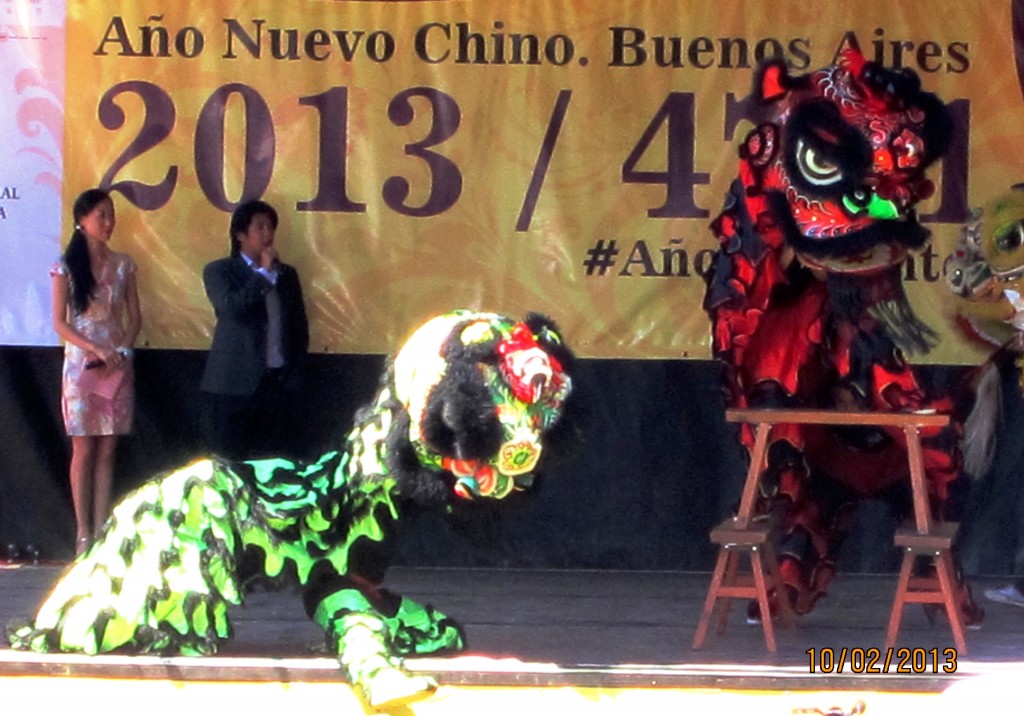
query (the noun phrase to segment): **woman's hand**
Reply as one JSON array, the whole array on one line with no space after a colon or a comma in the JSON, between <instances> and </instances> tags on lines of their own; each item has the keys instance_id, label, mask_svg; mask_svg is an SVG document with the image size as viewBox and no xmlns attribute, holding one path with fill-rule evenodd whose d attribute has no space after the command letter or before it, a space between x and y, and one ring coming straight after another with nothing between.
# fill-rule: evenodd
<instances>
[{"instance_id":1,"label":"woman's hand","mask_svg":"<svg viewBox=\"0 0 1024 716\"><path fill-rule=\"evenodd\" d=\"M104 367L107 369L116 369L121 367L125 359L125 355L117 348L96 347L87 357L86 364L86 368L97 368Z\"/></svg>"}]
</instances>

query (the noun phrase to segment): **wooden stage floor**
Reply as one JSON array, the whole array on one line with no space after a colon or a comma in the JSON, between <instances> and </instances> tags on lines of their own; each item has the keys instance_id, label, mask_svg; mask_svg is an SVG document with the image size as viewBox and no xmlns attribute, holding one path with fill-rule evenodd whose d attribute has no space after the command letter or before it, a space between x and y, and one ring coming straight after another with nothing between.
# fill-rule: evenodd
<instances>
[{"instance_id":1,"label":"wooden stage floor","mask_svg":"<svg viewBox=\"0 0 1024 716\"><path fill-rule=\"evenodd\" d=\"M839 575L827 597L792 629L778 628L778 653L767 653L760 627L745 624L742 603L734 602L728 629L721 637L712 631L703 650L691 649L696 622L710 579L709 573L600 571L544 571L395 568L385 583L389 588L443 610L466 626L470 650L460 657L409 660L410 668L433 672L445 687L528 687L536 689L631 690L726 692L828 692L844 703L807 705L808 713L852 710L857 693L908 693L936 695L967 679L1011 677L1024 686L1024 609L986 602L980 593L1002 580L976 579L970 581L988 615L981 629L967 632L968 654L958 654L954 672L945 673L943 651L954 646L945 619L929 624L920 605L907 606L898 644L924 655L924 673L896 673L895 658L888 673L856 673L848 661L843 673L822 673L821 651L884 649L884 635L895 587L895 575ZM256 592L231 613L236 635L215 658L35 655L0 648L0 705L11 683L55 684L61 678L147 681L312 684L342 682L334 660L320 651L320 630L306 618L295 592ZM0 623L29 615L61 572L59 566L0 565ZM816 669L810 669L810 649L816 650ZM799 713L801 709L787 705L780 713ZM939 655L938 669L933 668L933 648ZM877 706L865 716L886 712Z\"/></svg>"}]
</instances>

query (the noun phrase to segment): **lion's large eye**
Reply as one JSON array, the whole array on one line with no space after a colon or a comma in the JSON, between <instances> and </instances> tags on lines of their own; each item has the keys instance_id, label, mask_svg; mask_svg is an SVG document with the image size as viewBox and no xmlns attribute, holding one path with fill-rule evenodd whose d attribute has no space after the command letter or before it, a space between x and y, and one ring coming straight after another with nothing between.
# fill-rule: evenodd
<instances>
[{"instance_id":1,"label":"lion's large eye","mask_svg":"<svg viewBox=\"0 0 1024 716\"><path fill-rule=\"evenodd\" d=\"M964 273L962 269L958 268L951 272L948 278L948 283L953 290L959 293L962 291L964 283Z\"/></svg>"},{"instance_id":2,"label":"lion's large eye","mask_svg":"<svg viewBox=\"0 0 1024 716\"><path fill-rule=\"evenodd\" d=\"M1024 224L1021 222L1015 222L1007 231L1003 232L996 236L996 243L1000 250L1008 252L1018 250L1024 243Z\"/></svg>"},{"instance_id":3,"label":"lion's large eye","mask_svg":"<svg viewBox=\"0 0 1024 716\"><path fill-rule=\"evenodd\" d=\"M797 166L805 179L812 184L818 186L829 186L840 182L843 178L842 169L835 163L831 161L802 139L798 139L795 148L795 157Z\"/></svg>"}]
</instances>

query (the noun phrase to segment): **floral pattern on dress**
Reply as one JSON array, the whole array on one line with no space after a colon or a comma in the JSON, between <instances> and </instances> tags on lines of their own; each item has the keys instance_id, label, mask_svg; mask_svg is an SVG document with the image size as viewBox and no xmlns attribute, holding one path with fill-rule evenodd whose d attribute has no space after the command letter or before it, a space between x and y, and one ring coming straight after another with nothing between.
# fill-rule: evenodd
<instances>
[{"instance_id":1,"label":"floral pattern on dress","mask_svg":"<svg viewBox=\"0 0 1024 716\"><path fill-rule=\"evenodd\" d=\"M67 434L72 436L125 434L131 432L134 413L134 375L132 359L125 360L121 369L109 370L105 367L86 368L89 352L67 342L65 347L62 377L62 413ZM111 252L100 273L92 300L84 312L70 315L70 323L74 329L94 343L111 348L124 347L128 279L137 269L135 262L126 254ZM70 277L70 272L64 261L59 261L51 268L50 274Z\"/></svg>"}]
</instances>

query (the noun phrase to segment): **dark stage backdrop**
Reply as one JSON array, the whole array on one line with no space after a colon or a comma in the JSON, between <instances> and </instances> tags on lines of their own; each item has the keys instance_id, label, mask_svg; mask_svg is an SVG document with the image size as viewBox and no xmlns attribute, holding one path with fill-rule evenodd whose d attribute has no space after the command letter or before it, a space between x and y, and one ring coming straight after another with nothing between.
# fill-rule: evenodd
<instances>
[{"instance_id":1,"label":"dark stage backdrop","mask_svg":"<svg viewBox=\"0 0 1024 716\"><path fill-rule=\"evenodd\" d=\"M724 422L718 366L710 361L581 360L575 383L587 417L581 447L556 467L527 499L467 513L454 520L423 516L407 526L398 563L427 566L518 566L558 568L709 570L715 554L707 538L708 529L732 510L740 491L746 463L736 439L735 427ZM60 348L0 348L0 546L36 544L45 558L62 559L72 553L73 522L67 478L68 442L62 430L59 406ZM137 408L135 433L120 442L115 489L121 495L155 475L203 455L199 383L205 352L143 349L137 353ZM1024 490L1020 490L1024 441L1003 439L994 469L980 482L960 485L956 498L963 526L962 557L969 575L1024 573ZM337 445L349 428L354 411L373 396L384 360L380 355L311 355L305 423L296 427L310 457ZM859 510L840 565L844 571L873 572L893 570L897 556L891 545L896 518L885 504L866 501ZM1024 435L1024 410L1014 374L1006 370L1003 436ZM924 380L950 386L966 369L952 367L924 367Z\"/></svg>"}]
</instances>

